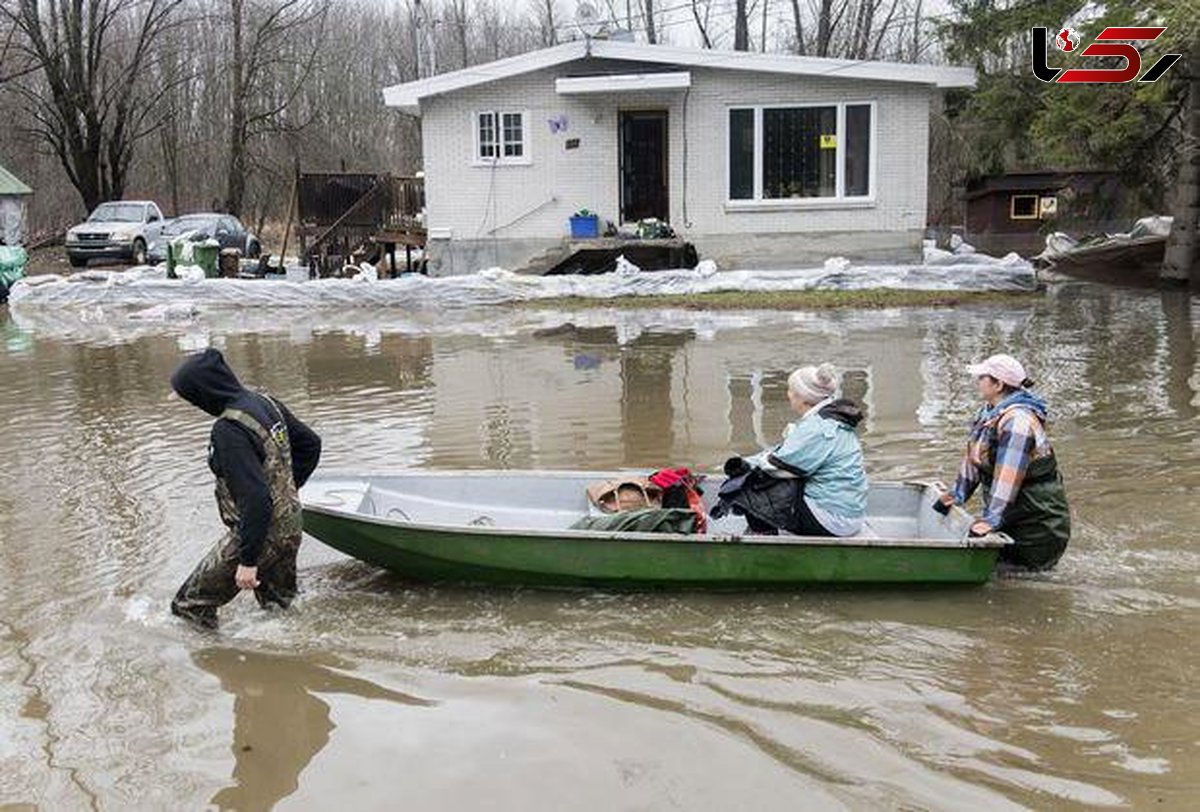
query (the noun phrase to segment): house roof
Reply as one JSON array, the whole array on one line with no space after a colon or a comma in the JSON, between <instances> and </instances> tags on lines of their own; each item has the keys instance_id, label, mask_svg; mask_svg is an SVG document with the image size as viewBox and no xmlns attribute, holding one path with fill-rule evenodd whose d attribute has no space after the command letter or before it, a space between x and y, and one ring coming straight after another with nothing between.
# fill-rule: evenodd
<instances>
[{"instance_id":1,"label":"house roof","mask_svg":"<svg viewBox=\"0 0 1200 812\"><path fill-rule=\"evenodd\" d=\"M0 164L0 195L31 195L34 191L27 185Z\"/></svg>"},{"instance_id":2,"label":"house roof","mask_svg":"<svg viewBox=\"0 0 1200 812\"><path fill-rule=\"evenodd\" d=\"M922 84L945 88L975 86L975 74L971 68L918 64L860 61L750 52L689 48L600 39L586 39L573 41L516 56L385 88L383 92L385 105L417 113L422 99L555 66L588 57L644 63L769 73Z\"/></svg>"}]
</instances>

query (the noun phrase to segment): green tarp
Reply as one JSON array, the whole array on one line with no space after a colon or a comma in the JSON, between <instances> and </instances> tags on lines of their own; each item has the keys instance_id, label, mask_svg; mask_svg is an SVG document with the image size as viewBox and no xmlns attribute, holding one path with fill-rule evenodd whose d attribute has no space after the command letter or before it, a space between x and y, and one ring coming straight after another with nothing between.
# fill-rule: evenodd
<instances>
[{"instance_id":1,"label":"green tarp","mask_svg":"<svg viewBox=\"0 0 1200 812\"><path fill-rule=\"evenodd\" d=\"M7 292L11 285L24 276L24 270L28 257L24 249L20 247L0 246L0 302L7 297Z\"/></svg>"},{"instance_id":2,"label":"green tarp","mask_svg":"<svg viewBox=\"0 0 1200 812\"><path fill-rule=\"evenodd\" d=\"M570 529L615 532L654 532L691 534L695 532L696 516L690 509L652 508L601 515L589 515L575 522Z\"/></svg>"}]
</instances>

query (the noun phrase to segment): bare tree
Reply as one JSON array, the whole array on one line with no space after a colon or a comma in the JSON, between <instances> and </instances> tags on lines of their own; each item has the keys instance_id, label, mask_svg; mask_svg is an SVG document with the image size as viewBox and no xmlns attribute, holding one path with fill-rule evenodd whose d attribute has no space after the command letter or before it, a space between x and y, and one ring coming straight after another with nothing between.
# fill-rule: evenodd
<instances>
[{"instance_id":1,"label":"bare tree","mask_svg":"<svg viewBox=\"0 0 1200 812\"><path fill-rule=\"evenodd\" d=\"M749 25L747 4L747 0L736 0L735 5L734 36L734 50L743 51L749 50Z\"/></svg>"},{"instance_id":2,"label":"bare tree","mask_svg":"<svg viewBox=\"0 0 1200 812\"><path fill-rule=\"evenodd\" d=\"M806 55L805 35L802 15L799 0L791 0L791 5L793 16L795 43L795 50L798 55Z\"/></svg>"},{"instance_id":3,"label":"bare tree","mask_svg":"<svg viewBox=\"0 0 1200 812\"><path fill-rule=\"evenodd\" d=\"M251 0L229 0L231 38L229 70L230 98L225 210L236 215L242 212L247 182L249 145L252 138L265 132L286 130L299 124L285 121L282 115L297 97L313 69L330 0L273 0L260 5ZM304 45L296 45L304 32Z\"/></svg>"},{"instance_id":4,"label":"bare tree","mask_svg":"<svg viewBox=\"0 0 1200 812\"><path fill-rule=\"evenodd\" d=\"M763 0L763 5L761 19L761 45L760 50L765 54L767 50L767 41L769 17L769 0Z\"/></svg>"},{"instance_id":5,"label":"bare tree","mask_svg":"<svg viewBox=\"0 0 1200 812\"><path fill-rule=\"evenodd\" d=\"M654 0L641 0L643 8L643 15L645 27L645 32L648 43L653 44L657 43L656 17Z\"/></svg>"},{"instance_id":6,"label":"bare tree","mask_svg":"<svg viewBox=\"0 0 1200 812\"><path fill-rule=\"evenodd\" d=\"M444 10L446 21L450 28L459 55L458 68L467 68L470 64L470 53L468 35L471 13L467 0L446 0L446 6Z\"/></svg>"},{"instance_id":7,"label":"bare tree","mask_svg":"<svg viewBox=\"0 0 1200 812\"><path fill-rule=\"evenodd\" d=\"M714 46L709 31L711 13L712 9L711 4L711 0L691 0L691 11L704 48L710 49ZM703 5L703 11L700 9Z\"/></svg>"},{"instance_id":8,"label":"bare tree","mask_svg":"<svg viewBox=\"0 0 1200 812\"><path fill-rule=\"evenodd\" d=\"M136 143L158 127L155 105L162 91L142 81L144 67L151 59L151 44L166 27L181 0L99 0L52 3L45 9L38 0L5 0L0 6L0 16L13 25L17 40L11 47L26 58L30 66L18 88L33 119L32 129L52 148L73 187L89 210L105 200L123 196Z\"/></svg>"},{"instance_id":9,"label":"bare tree","mask_svg":"<svg viewBox=\"0 0 1200 812\"><path fill-rule=\"evenodd\" d=\"M920 58L922 52L921 37L923 19L922 15L923 9L923 0L915 0L915 5L913 13L911 48L909 55L909 60L915 62Z\"/></svg>"},{"instance_id":10,"label":"bare tree","mask_svg":"<svg viewBox=\"0 0 1200 812\"><path fill-rule=\"evenodd\" d=\"M537 15L541 36L541 46L548 47L558 44L557 20L558 22L557 3L553 0L535 0L535 11Z\"/></svg>"},{"instance_id":11,"label":"bare tree","mask_svg":"<svg viewBox=\"0 0 1200 812\"><path fill-rule=\"evenodd\" d=\"M835 14L834 9L835 0L820 0L820 4L817 22L817 37L815 45L815 56L824 57L830 56L831 48L835 34L844 16L850 7L850 0L841 0Z\"/></svg>"}]
</instances>

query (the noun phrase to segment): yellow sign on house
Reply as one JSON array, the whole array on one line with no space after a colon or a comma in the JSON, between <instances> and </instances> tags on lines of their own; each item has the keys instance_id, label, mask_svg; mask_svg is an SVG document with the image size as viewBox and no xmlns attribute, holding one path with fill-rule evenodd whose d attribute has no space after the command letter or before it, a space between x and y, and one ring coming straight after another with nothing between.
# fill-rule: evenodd
<instances>
[{"instance_id":1,"label":"yellow sign on house","mask_svg":"<svg viewBox=\"0 0 1200 812\"><path fill-rule=\"evenodd\" d=\"M837 145L837 138L835 134L820 134L820 149L836 149Z\"/></svg>"}]
</instances>

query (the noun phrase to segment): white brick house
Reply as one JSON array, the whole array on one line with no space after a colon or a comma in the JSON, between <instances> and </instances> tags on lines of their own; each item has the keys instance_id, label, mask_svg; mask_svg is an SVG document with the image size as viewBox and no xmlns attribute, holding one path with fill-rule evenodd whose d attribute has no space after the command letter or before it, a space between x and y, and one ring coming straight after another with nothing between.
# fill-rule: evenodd
<instances>
[{"instance_id":1,"label":"white brick house","mask_svg":"<svg viewBox=\"0 0 1200 812\"><path fill-rule=\"evenodd\" d=\"M973 86L971 69L691 49L604 40L582 40L385 89L385 104L421 117L430 260L437 273L464 273L495 265L519 270L567 245L570 215L585 208L618 225L655 215L722 267L792 267L834 254L860 258L915 257L925 224L929 111L941 88Z\"/></svg>"}]
</instances>

